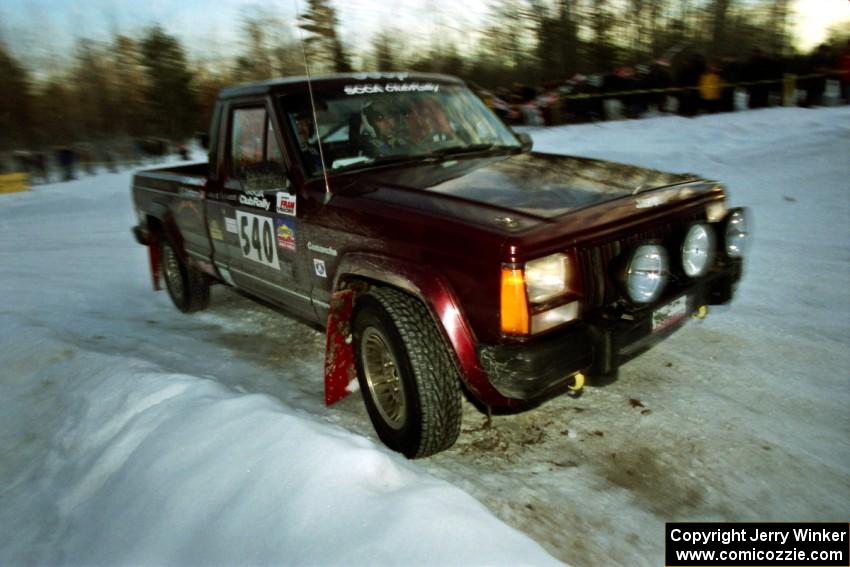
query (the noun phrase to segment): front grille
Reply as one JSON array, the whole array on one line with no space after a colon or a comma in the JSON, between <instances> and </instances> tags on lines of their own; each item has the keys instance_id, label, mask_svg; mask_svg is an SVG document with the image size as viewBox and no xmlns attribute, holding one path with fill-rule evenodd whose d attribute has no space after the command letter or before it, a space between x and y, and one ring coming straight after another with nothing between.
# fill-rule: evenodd
<instances>
[{"instance_id":1,"label":"front grille","mask_svg":"<svg viewBox=\"0 0 850 567\"><path fill-rule=\"evenodd\" d=\"M703 217L703 212L699 209L689 215L658 225L642 228L603 239L589 241L577 247L577 256L582 280L583 302L585 308L596 307L612 304L621 298L618 284L615 280L614 269L615 262L623 253L631 250L641 242L650 241L660 241L666 248L671 261L671 271L677 263L679 244L687 226ZM674 284L677 279L674 272L669 283Z\"/></svg>"}]
</instances>

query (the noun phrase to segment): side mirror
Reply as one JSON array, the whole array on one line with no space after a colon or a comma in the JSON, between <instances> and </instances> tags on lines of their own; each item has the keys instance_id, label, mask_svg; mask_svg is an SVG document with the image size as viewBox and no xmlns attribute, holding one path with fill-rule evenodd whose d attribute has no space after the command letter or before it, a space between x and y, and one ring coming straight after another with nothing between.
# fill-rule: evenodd
<instances>
[{"instance_id":1,"label":"side mirror","mask_svg":"<svg viewBox=\"0 0 850 567\"><path fill-rule=\"evenodd\" d=\"M522 151L526 153L530 152L533 147L533 139L528 133L520 132L515 134L521 145Z\"/></svg>"}]
</instances>

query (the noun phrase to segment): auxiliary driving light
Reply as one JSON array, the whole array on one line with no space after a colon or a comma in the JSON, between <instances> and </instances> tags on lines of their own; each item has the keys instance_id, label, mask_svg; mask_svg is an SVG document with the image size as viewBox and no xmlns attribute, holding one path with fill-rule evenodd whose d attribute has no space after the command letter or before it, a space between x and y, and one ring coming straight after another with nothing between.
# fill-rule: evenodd
<instances>
[{"instance_id":1,"label":"auxiliary driving light","mask_svg":"<svg viewBox=\"0 0 850 567\"><path fill-rule=\"evenodd\" d=\"M661 294L669 276L667 253L662 246L654 244L645 244L638 247L633 254L626 271L626 287L629 298L638 303L649 303L655 301Z\"/></svg>"},{"instance_id":2,"label":"auxiliary driving light","mask_svg":"<svg viewBox=\"0 0 850 567\"><path fill-rule=\"evenodd\" d=\"M688 231L683 243L682 250L682 266L686 275L692 278L704 275L708 270L712 263L715 251L714 233L709 227L703 224L694 224Z\"/></svg>"},{"instance_id":3,"label":"auxiliary driving light","mask_svg":"<svg viewBox=\"0 0 850 567\"><path fill-rule=\"evenodd\" d=\"M748 222L747 215L744 209L735 209L729 215L726 223L725 240L725 246L727 255L733 258L741 258L745 253L750 240L750 234L748 231Z\"/></svg>"}]
</instances>

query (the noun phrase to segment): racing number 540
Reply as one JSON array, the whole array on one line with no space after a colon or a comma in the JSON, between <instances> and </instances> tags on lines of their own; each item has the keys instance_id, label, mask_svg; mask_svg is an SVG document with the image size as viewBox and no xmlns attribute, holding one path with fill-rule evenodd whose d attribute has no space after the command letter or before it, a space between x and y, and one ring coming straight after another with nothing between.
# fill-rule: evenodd
<instances>
[{"instance_id":1,"label":"racing number 540","mask_svg":"<svg viewBox=\"0 0 850 567\"><path fill-rule=\"evenodd\" d=\"M243 212L237 210L237 220L239 227L239 237L241 250L245 258L279 270L277 253L275 242L273 223L271 218L261 216Z\"/></svg>"}]
</instances>

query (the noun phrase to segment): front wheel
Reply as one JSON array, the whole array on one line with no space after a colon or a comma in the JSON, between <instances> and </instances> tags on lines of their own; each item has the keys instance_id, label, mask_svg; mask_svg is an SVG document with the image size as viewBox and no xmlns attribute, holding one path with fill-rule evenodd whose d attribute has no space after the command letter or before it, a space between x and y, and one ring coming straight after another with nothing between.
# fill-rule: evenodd
<instances>
[{"instance_id":1,"label":"front wheel","mask_svg":"<svg viewBox=\"0 0 850 567\"><path fill-rule=\"evenodd\" d=\"M188 313L201 310L207 307L210 302L210 294L209 283L205 275L194 266L187 265L180 259L171 243L163 239L161 250L162 271L168 293L174 304L181 312Z\"/></svg>"},{"instance_id":2,"label":"front wheel","mask_svg":"<svg viewBox=\"0 0 850 567\"><path fill-rule=\"evenodd\" d=\"M379 438L390 448L412 458L429 456L453 446L459 433L461 422L461 399L459 375L446 343L424 305L413 297L392 288L375 288L359 298L354 315L353 333L358 379L366 407Z\"/></svg>"}]
</instances>

